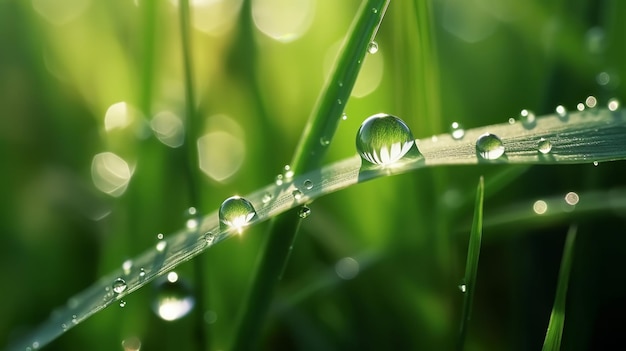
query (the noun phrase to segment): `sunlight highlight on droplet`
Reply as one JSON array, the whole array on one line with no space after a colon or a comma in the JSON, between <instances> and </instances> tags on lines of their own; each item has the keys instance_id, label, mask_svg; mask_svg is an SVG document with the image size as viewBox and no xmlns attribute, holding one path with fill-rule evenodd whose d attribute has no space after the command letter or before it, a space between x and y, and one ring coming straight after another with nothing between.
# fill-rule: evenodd
<instances>
[{"instance_id":1,"label":"sunlight highlight on droplet","mask_svg":"<svg viewBox=\"0 0 626 351\"><path fill-rule=\"evenodd\" d=\"M180 117L169 111L163 111L156 114L152 119L150 125L157 139L167 146L174 148L180 147L184 141L184 124Z\"/></svg>"},{"instance_id":2,"label":"sunlight highlight on droplet","mask_svg":"<svg viewBox=\"0 0 626 351\"><path fill-rule=\"evenodd\" d=\"M95 155L92 161L91 171L92 179L96 188L105 193L115 197L121 196L126 190L132 175L132 172L128 164L125 160L113 153L109 152L104 152Z\"/></svg>"},{"instance_id":3,"label":"sunlight highlight on droplet","mask_svg":"<svg viewBox=\"0 0 626 351\"><path fill-rule=\"evenodd\" d=\"M533 205L533 210L536 214L540 215L545 214L548 208L548 206L546 202L542 200L537 200Z\"/></svg>"},{"instance_id":4,"label":"sunlight highlight on droplet","mask_svg":"<svg viewBox=\"0 0 626 351\"><path fill-rule=\"evenodd\" d=\"M302 36L309 28L314 17L315 9L315 2L312 0L252 0L252 17L257 29L267 36L280 42L287 43L295 40Z\"/></svg>"}]
</instances>

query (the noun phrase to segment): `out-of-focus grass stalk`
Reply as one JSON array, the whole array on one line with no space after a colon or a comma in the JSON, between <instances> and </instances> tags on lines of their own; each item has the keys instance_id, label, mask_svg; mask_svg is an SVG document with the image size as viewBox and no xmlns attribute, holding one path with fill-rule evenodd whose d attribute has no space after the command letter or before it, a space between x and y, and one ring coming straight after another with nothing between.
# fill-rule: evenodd
<instances>
[{"instance_id":1,"label":"out-of-focus grass stalk","mask_svg":"<svg viewBox=\"0 0 626 351\"><path fill-rule=\"evenodd\" d=\"M375 35L386 10L389 0L363 0L346 38L339 58L335 63L332 75L323 89L313 110L290 165L295 174L307 172L320 166L332 139L359 72L369 44ZM261 258L253 279L252 285L239 320L239 324L233 340L233 350L247 350L254 347L261 332L266 313L272 298L274 288L288 260L300 223L296 208L275 218L272 222Z\"/></svg>"},{"instance_id":2,"label":"out-of-focus grass stalk","mask_svg":"<svg viewBox=\"0 0 626 351\"><path fill-rule=\"evenodd\" d=\"M577 228L574 224L569 230L566 238L558 279L555 299L542 350L545 351L556 351L560 350L563 330L565 317L565 311L567 292L574 251L574 247L577 230Z\"/></svg>"},{"instance_id":3,"label":"out-of-focus grass stalk","mask_svg":"<svg viewBox=\"0 0 626 351\"><path fill-rule=\"evenodd\" d=\"M483 211L484 191L484 182L483 177L480 177L476 195L474 215L469 241L466 268L463 282L460 286L461 291L464 295L463 306L460 330L460 334L458 342L458 349L463 351L467 333L468 325L471 318L472 307L472 303L475 291L478 266L482 236Z\"/></svg>"}]
</instances>

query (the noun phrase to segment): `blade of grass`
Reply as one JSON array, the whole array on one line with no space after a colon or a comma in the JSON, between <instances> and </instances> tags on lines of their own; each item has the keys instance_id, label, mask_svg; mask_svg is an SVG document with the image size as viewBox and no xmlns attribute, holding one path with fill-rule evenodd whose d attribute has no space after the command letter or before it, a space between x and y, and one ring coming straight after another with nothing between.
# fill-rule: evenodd
<instances>
[{"instance_id":1,"label":"blade of grass","mask_svg":"<svg viewBox=\"0 0 626 351\"><path fill-rule=\"evenodd\" d=\"M558 164L589 163L593 160L602 161L626 160L626 113L622 110L612 111L600 108L593 113L581 112L570 114L566 123L557 114L538 118L536 128L526 129L518 123L512 124L506 123L467 130L464 140L455 140L449 135L439 135L436 142L431 137L417 140L423 158L400 163L397 167L385 169L361 171L361 158L357 155L295 177L292 181L277 185L273 183L245 196L256 209L257 216L251 225L259 223L320 197L365 181L424 168L445 165L469 165L481 162L477 156L474 142L478 136L488 132L497 131L505 146L507 157L494 163L507 164ZM217 210L200 219L198 227L192 230L186 228L166 237L164 248L160 249L154 247L133 259L133 268L129 272L119 269L104 277L82 292L69 300L68 305L62 308L47 321L11 349L22 350L36 341L42 346L109 305L144 286L150 281L192 258L221 241L233 236L235 232L220 229ZM553 155L538 155L535 143L543 137L551 139L553 146ZM110 289L111 283L118 277L125 279L128 286L124 292L116 295ZM312 188L303 190L302 198L295 200L291 192L306 180L311 180ZM279 236L278 241L290 242L290 235ZM262 201L267 194L271 195L272 201Z\"/></svg>"},{"instance_id":2,"label":"blade of grass","mask_svg":"<svg viewBox=\"0 0 626 351\"><path fill-rule=\"evenodd\" d=\"M317 101L293 157L291 167L296 175L313 170L321 164L336 130L342 114L355 82L369 44L375 36L390 0L366 0L361 3L345 41L339 57L335 64L331 78L328 80ZM248 350L254 348L261 332L264 319L270 306L275 285L280 278L287 262L300 225L300 219L295 210L291 210L273 220L252 282L251 287L238 320L238 328L234 335L232 350Z\"/></svg>"},{"instance_id":3,"label":"blade of grass","mask_svg":"<svg viewBox=\"0 0 626 351\"><path fill-rule=\"evenodd\" d=\"M542 350L545 351L556 351L560 350L565 317L565 310L567 291L573 258L575 240L577 232L577 227L573 224L568 231L564 247L560 270L558 278L556 294L554 303Z\"/></svg>"},{"instance_id":4,"label":"blade of grass","mask_svg":"<svg viewBox=\"0 0 626 351\"><path fill-rule=\"evenodd\" d=\"M476 195L474 216L469 241L466 268L464 281L460 287L464 294L462 314L458 347L459 350L463 350L467 333L468 325L471 318L472 307L472 303L475 291L478 266L481 245L482 235L483 210L484 190L484 182L483 177L480 177Z\"/></svg>"}]
</instances>

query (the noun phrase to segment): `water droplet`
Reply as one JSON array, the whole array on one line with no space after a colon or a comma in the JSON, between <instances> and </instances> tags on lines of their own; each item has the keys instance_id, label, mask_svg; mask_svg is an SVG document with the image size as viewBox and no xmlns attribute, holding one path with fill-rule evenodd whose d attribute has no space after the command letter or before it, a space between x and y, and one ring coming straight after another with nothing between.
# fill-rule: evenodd
<instances>
[{"instance_id":1,"label":"water droplet","mask_svg":"<svg viewBox=\"0 0 626 351\"><path fill-rule=\"evenodd\" d=\"M117 294L119 294L126 290L127 286L127 285L124 279L120 278L118 278L113 282L112 287L113 291Z\"/></svg>"},{"instance_id":2,"label":"water droplet","mask_svg":"<svg viewBox=\"0 0 626 351\"><path fill-rule=\"evenodd\" d=\"M337 103L338 105L342 105L342 103L343 103L341 99L337 99Z\"/></svg>"},{"instance_id":3,"label":"water droplet","mask_svg":"<svg viewBox=\"0 0 626 351\"><path fill-rule=\"evenodd\" d=\"M175 272L170 272L167 276L158 280L155 287L156 293L152 306L153 310L157 316L166 321L174 321L184 317L193 309L195 302L191 289L184 280L179 277Z\"/></svg>"},{"instance_id":4,"label":"water droplet","mask_svg":"<svg viewBox=\"0 0 626 351\"><path fill-rule=\"evenodd\" d=\"M144 268L141 268L140 271L139 276L143 278L144 276L145 278L145 273L146 275Z\"/></svg>"},{"instance_id":5,"label":"water droplet","mask_svg":"<svg viewBox=\"0 0 626 351\"><path fill-rule=\"evenodd\" d=\"M598 161L593 161L593 166L596 167L600 164L599 163Z\"/></svg>"},{"instance_id":6,"label":"water droplet","mask_svg":"<svg viewBox=\"0 0 626 351\"><path fill-rule=\"evenodd\" d=\"M511 118L508 119L508 123L511 125L515 124L516 122L516 120L515 119L511 117Z\"/></svg>"},{"instance_id":7,"label":"water droplet","mask_svg":"<svg viewBox=\"0 0 626 351\"><path fill-rule=\"evenodd\" d=\"M378 9L376 8L372 8L372 13L376 14L377 12L378 14Z\"/></svg>"},{"instance_id":8,"label":"water droplet","mask_svg":"<svg viewBox=\"0 0 626 351\"><path fill-rule=\"evenodd\" d=\"M386 114L376 114L366 119L359 128L356 138L356 147L362 159L372 164L383 166L388 166L396 162L408 153L414 143L413 136L408 126L400 119L394 116Z\"/></svg>"},{"instance_id":9,"label":"water droplet","mask_svg":"<svg viewBox=\"0 0 626 351\"><path fill-rule=\"evenodd\" d=\"M72 320L71 320L73 324L77 324L78 322L77 317L76 315L72 315Z\"/></svg>"},{"instance_id":10,"label":"water droplet","mask_svg":"<svg viewBox=\"0 0 626 351\"><path fill-rule=\"evenodd\" d=\"M190 207L185 211L185 216L188 218L186 222L186 228L192 230L196 228L197 228L199 221L198 223L198 218L196 217L198 213L196 208L194 207Z\"/></svg>"},{"instance_id":11,"label":"water droplet","mask_svg":"<svg viewBox=\"0 0 626 351\"><path fill-rule=\"evenodd\" d=\"M368 45L367 49L368 53L373 54L377 53L379 49L378 44L376 41L371 41Z\"/></svg>"},{"instance_id":12,"label":"water droplet","mask_svg":"<svg viewBox=\"0 0 626 351\"><path fill-rule=\"evenodd\" d=\"M209 232L204 235L205 242L206 240L207 245L212 245L214 240L215 240L216 235L214 233L210 232Z\"/></svg>"},{"instance_id":13,"label":"water droplet","mask_svg":"<svg viewBox=\"0 0 626 351\"><path fill-rule=\"evenodd\" d=\"M453 139L458 140L462 139L465 135L465 131L462 125L457 122L453 122L451 125L450 132Z\"/></svg>"},{"instance_id":14,"label":"water droplet","mask_svg":"<svg viewBox=\"0 0 626 351\"><path fill-rule=\"evenodd\" d=\"M124 349L124 351L139 351L141 348L141 342L139 338L135 337L130 337L124 340L123 340L121 344Z\"/></svg>"},{"instance_id":15,"label":"water droplet","mask_svg":"<svg viewBox=\"0 0 626 351\"><path fill-rule=\"evenodd\" d=\"M523 125L527 127L536 125L535 124L535 116L534 112L531 111L526 109L522 109L524 110L521 110L519 118Z\"/></svg>"},{"instance_id":16,"label":"water droplet","mask_svg":"<svg viewBox=\"0 0 626 351\"><path fill-rule=\"evenodd\" d=\"M220 206L219 210L220 228L227 230L233 229L241 234L243 228L249 224L252 219L256 216L256 212L252 204L247 200L238 196L233 196L225 200Z\"/></svg>"},{"instance_id":17,"label":"water droplet","mask_svg":"<svg viewBox=\"0 0 626 351\"><path fill-rule=\"evenodd\" d=\"M431 135L431 140L433 143L438 142L438 136L434 135L432 137Z\"/></svg>"},{"instance_id":18,"label":"water droplet","mask_svg":"<svg viewBox=\"0 0 626 351\"><path fill-rule=\"evenodd\" d=\"M294 191L293 189L292 195L296 201L297 201L301 200L303 195L301 191L299 189L295 189Z\"/></svg>"},{"instance_id":19,"label":"water droplet","mask_svg":"<svg viewBox=\"0 0 626 351\"><path fill-rule=\"evenodd\" d=\"M157 240L162 240L164 237L165 236L161 233L158 233L157 236Z\"/></svg>"},{"instance_id":20,"label":"water droplet","mask_svg":"<svg viewBox=\"0 0 626 351\"><path fill-rule=\"evenodd\" d=\"M585 110L585 105L582 103L578 103L577 106L577 110L581 112Z\"/></svg>"},{"instance_id":21,"label":"water droplet","mask_svg":"<svg viewBox=\"0 0 626 351\"><path fill-rule=\"evenodd\" d=\"M500 138L493 134L486 133L480 136L479 136L476 142L476 149L481 158L488 160L495 160L499 158L504 154L505 150L502 142Z\"/></svg>"},{"instance_id":22,"label":"water droplet","mask_svg":"<svg viewBox=\"0 0 626 351\"><path fill-rule=\"evenodd\" d=\"M585 105L589 108L591 109L596 107L597 105L597 99L593 96L588 96L585 101Z\"/></svg>"},{"instance_id":23,"label":"water droplet","mask_svg":"<svg viewBox=\"0 0 626 351\"><path fill-rule=\"evenodd\" d=\"M613 98L608 101L608 109L611 111L616 111L618 108L619 110L619 101L615 98Z\"/></svg>"},{"instance_id":24,"label":"water droplet","mask_svg":"<svg viewBox=\"0 0 626 351\"><path fill-rule=\"evenodd\" d=\"M313 182L310 180L308 179L303 182L303 184L304 188L308 190L312 189L313 187Z\"/></svg>"},{"instance_id":25,"label":"water droplet","mask_svg":"<svg viewBox=\"0 0 626 351\"><path fill-rule=\"evenodd\" d=\"M537 145L537 149L540 153L545 154L551 153L550 152L552 148L552 145L550 141L546 139L542 138L541 138L538 143Z\"/></svg>"},{"instance_id":26,"label":"water droplet","mask_svg":"<svg viewBox=\"0 0 626 351\"><path fill-rule=\"evenodd\" d=\"M32 344L32 348L34 349L38 349L40 345L38 341L34 341Z\"/></svg>"},{"instance_id":27,"label":"water droplet","mask_svg":"<svg viewBox=\"0 0 626 351\"><path fill-rule=\"evenodd\" d=\"M311 211L309 207L305 206L303 206L298 212L299 217L303 219L308 217L311 213Z\"/></svg>"},{"instance_id":28,"label":"water droplet","mask_svg":"<svg viewBox=\"0 0 626 351\"><path fill-rule=\"evenodd\" d=\"M564 199L567 204L573 206L579 203L579 196L577 193L573 192L569 192L565 195Z\"/></svg>"},{"instance_id":29,"label":"water droplet","mask_svg":"<svg viewBox=\"0 0 626 351\"><path fill-rule=\"evenodd\" d=\"M467 289L467 287L465 283L460 283L462 284L458 285L459 290L463 293L466 293Z\"/></svg>"},{"instance_id":30,"label":"water droplet","mask_svg":"<svg viewBox=\"0 0 626 351\"><path fill-rule=\"evenodd\" d=\"M328 146L330 144L330 140L329 139L325 137L321 137L320 140L320 144L323 146Z\"/></svg>"},{"instance_id":31,"label":"water droplet","mask_svg":"<svg viewBox=\"0 0 626 351\"><path fill-rule=\"evenodd\" d=\"M126 306L126 301L122 300L120 300L119 305L122 309L123 308Z\"/></svg>"},{"instance_id":32,"label":"water droplet","mask_svg":"<svg viewBox=\"0 0 626 351\"><path fill-rule=\"evenodd\" d=\"M268 192L264 193L264 194L262 198L262 202L265 204L267 204L272 198L272 194L271 194Z\"/></svg>"},{"instance_id":33,"label":"water droplet","mask_svg":"<svg viewBox=\"0 0 626 351\"><path fill-rule=\"evenodd\" d=\"M566 109L564 106L560 105L558 105L555 110L555 111L560 119L566 119L568 114Z\"/></svg>"},{"instance_id":34,"label":"water droplet","mask_svg":"<svg viewBox=\"0 0 626 351\"><path fill-rule=\"evenodd\" d=\"M293 169L292 171L289 165L285 165L284 168L284 178L286 181L290 181L293 178L294 174Z\"/></svg>"},{"instance_id":35,"label":"water droplet","mask_svg":"<svg viewBox=\"0 0 626 351\"><path fill-rule=\"evenodd\" d=\"M533 205L533 210L536 214L541 215L545 214L548 208L548 206L546 202L542 200L537 200Z\"/></svg>"},{"instance_id":36,"label":"water droplet","mask_svg":"<svg viewBox=\"0 0 626 351\"><path fill-rule=\"evenodd\" d=\"M275 183L278 187L279 186L283 184L283 176L282 174L278 174L275 179Z\"/></svg>"},{"instance_id":37,"label":"water droplet","mask_svg":"<svg viewBox=\"0 0 626 351\"><path fill-rule=\"evenodd\" d=\"M345 121L348 118L346 113L342 113L341 118L341 119Z\"/></svg>"}]
</instances>

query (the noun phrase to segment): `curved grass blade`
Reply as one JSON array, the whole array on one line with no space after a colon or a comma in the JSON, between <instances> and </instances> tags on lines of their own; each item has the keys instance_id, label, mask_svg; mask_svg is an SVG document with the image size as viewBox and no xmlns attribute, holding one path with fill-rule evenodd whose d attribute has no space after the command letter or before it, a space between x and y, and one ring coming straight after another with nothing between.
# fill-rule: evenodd
<instances>
[{"instance_id":1,"label":"curved grass blade","mask_svg":"<svg viewBox=\"0 0 626 351\"><path fill-rule=\"evenodd\" d=\"M567 121L555 114L536 119L536 127L529 129L519 123L512 124L506 123L467 130L463 140L455 140L449 135L438 135L435 142L432 138L415 140L423 157L399 163L396 167L362 170L360 157L356 155L321 168L304 173L281 185L270 184L244 197L255 206L257 214L251 225L264 221L320 197L368 180L391 175L404 173L423 168L444 165L464 165L484 163L476 154L475 139L485 133L498 133L506 149L505 156L487 163L502 164L549 164L582 163L626 160L626 111L599 109L593 112L577 112L569 115ZM35 344L43 346L69 329L118 300L140 288L156 277L191 259L224 239L237 235L237 231L220 230L217 210L200 219L196 229L184 229L167 237L158 245L134 259L129 269L119 269L104 277L82 292L69 300L66 306L52 313L51 317L31 334L14 345L11 349L22 350ZM547 155L537 152L537 142L542 138L550 139L553 150ZM117 295L111 289L111 285L117 277L126 280L127 288ZM295 199L292 192L298 188L303 195ZM307 181L311 183L310 189L303 184Z\"/></svg>"},{"instance_id":2,"label":"curved grass blade","mask_svg":"<svg viewBox=\"0 0 626 351\"><path fill-rule=\"evenodd\" d=\"M577 230L577 226L571 226L568 232L565 243L559 274L555 299L542 350L545 351L556 351L560 350L565 317L565 310L567 291L573 258L575 241Z\"/></svg>"},{"instance_id":3,"label":"curved grass blade","mask_svg":"<svg viewBox=\"0 0 626 351\"><path fill-rule=\"evenodd\" d=\"M471 317L473 297L475 292L477 272L481 245L482 235L483 212L484 190L484 181L482 176L478 184L475 203L475 207L472 226L469 241L466 268L464 280L460 288L464 294L462 315L459 340L458 345L458 350L463 350L467 333L468 325Z\"/></svg>"}]
</instances>

